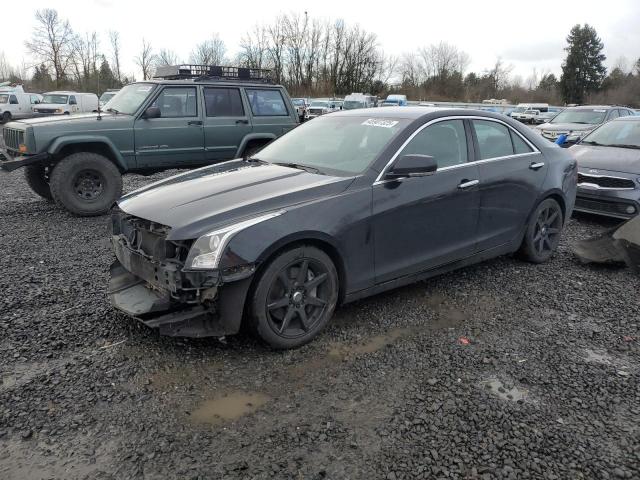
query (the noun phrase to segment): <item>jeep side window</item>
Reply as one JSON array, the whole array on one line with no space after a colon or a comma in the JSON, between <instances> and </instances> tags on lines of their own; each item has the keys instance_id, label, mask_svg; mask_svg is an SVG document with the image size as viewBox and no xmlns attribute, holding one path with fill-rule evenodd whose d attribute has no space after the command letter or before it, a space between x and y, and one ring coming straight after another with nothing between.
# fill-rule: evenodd
<instances>
[{"instance_id":1,"label":"jeep side window","mask_svg":"<svg viewBox=\"0 0 640 480\"><path fill-rule=\"evenodd\" d=\"M288 116L289 114L280 91L271 89L246 89L247 94L253 115L256 116Z\"/></svg>"},{"instance_id":2,"label":"jeep side window","mask_svg":"<svg viewBox=\"0 0 640 480\"><path fill-rule=\"evenodd\" d=\"M234 88L205 87L204 92L206 115L209 117L244 117L245 113L243 107L239 89Z\"/></svg>"},{"instance_id":3,"label":"jeep side window","mask_svg":"<svg viewBox=\"0 0 640 480\"><path fill-rule=\"evenodd\" d=\"M19 103L16 96L15 95L11 95L10 98L10 104L17 104Z\"/></svg>"},{"instance_id":4,"label":"jeep side window","mask_svg":"<svg viewBox=\"0 0 640 480\"><path fill-rule=\"evenodd\" d=\"M166 87L155 100L152 105L159 108L161 112L161 118L197 117L197 92L196 87Z\"/></svg>"},{"instance_id":5,"label":"jeep side window","mask_svg":"<svg viewBox=\"0 0 640 480\"><path fill-rule=\"evenodd\" d=\"M70 96L69 99L69 105L77 105L77 102L75 96Z\"/></svg>"}]
</instances>

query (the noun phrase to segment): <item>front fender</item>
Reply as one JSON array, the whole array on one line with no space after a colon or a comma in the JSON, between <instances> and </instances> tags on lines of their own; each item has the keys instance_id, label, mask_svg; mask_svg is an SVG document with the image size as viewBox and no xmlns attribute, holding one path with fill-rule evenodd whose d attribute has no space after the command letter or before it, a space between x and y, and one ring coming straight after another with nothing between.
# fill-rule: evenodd
<instances>
[{"instance_id":1,"label":"front fender","mask_svg":"<svg viewBox=\"0 0 640 480\"><path fill-rule=\"evenodd\" d=\"M96 136L79 135L74 136L57 137L48 147L47 152L52 155L58 154L65 146L77 144L85 144L89 143L96 144L101 144L105 146L109 149L116 164L123 170L127 170L127 165L119 150L108 137L95 135Z\"/></svg>"}]
</instances>

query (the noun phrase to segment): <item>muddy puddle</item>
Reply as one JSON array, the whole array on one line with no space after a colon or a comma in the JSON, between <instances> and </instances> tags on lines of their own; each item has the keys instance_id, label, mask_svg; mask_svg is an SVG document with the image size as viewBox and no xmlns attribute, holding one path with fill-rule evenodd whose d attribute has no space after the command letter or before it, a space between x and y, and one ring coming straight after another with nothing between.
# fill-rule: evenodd
<instances>
[{"instance_id":1,"label":"muddy puddle","mask_svg":"<svg viewBox=\"0 0 640 480\"><path fill-rule=\"evenodd\" d=\"M506 386L503 382L496 378L492 378L480 383L487 391L504 400L516 402L520 401L524 401L528 399L528 390L514 386Z\"/></svg>"},{"instance_id":2,"label":"muddy puddle","mask_svg":"<svg viewBox=\"0 0 640 480\"><path fill-rule=\"evenodd\" d=\"M374 353L396 342L398 339L409 336L415 330L408 328L396 328L384 334L372 337L366 340L362 343L356 343L347 345L343 344L332 344L328 352L329 357L340 358L350 355L358 355Z\"/></svg>"},{"instance_id":3,"label":"muddy puddle","mask_svg":"<svg viewBox=\"0 0 640 480\"><path fill-rule=\"evenodd\" d=\"M270 397L261 393L252 393L236 392L225 396L204 401L197 408L191 412L190 417L193 422L202 424L217 425L226 422L236 420L246 415L253 413L270 400Z\"/></svg>"}]
</instances>

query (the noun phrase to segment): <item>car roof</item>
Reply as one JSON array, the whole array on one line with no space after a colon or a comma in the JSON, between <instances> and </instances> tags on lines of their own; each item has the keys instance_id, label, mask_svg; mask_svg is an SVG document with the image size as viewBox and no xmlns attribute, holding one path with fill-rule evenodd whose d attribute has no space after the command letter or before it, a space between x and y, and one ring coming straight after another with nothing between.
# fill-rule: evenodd
<instances>
[{"instance_id":1,"label":"car roof","mask_svg":"<svg viewBox=\"0 0 640 480\"><path fill-rule=\"evenodd\" d=\"M600 109L604 109L608 110L611 109L622 108L627 109L627 107L618 106L606 105L579 105L581 106L569 107L566 108L570 109L576 109L574 110L582 109L589 110Z\"/></svg>"},{"instance_id":2,"label":"car roof","mask_svg":"<svg viewBox=\"0 0 640 480\"><path fill-rule=\"evenodd\" d=\"M640 115L631 115L629 116L619 117L611 121L620 122L629 121L640 122Z\"/></svg>"},{"instance_id":3,"label":"car roof","mask_svg":"<svg viewBox=\"0 0 640 480\"><path fill-rule=\"evenodd\" d=\"M344 110L329 114L333 116L347 116L373 118L391 118L415 120L437 112L443 116L459 115L470 116L480 116L504 120L508 118L504 115L498 113L485 110L481 110L462 108L449 108L437 107L415 106L407 106L403 107L386 107L366 109Z\"/></svg>"}]
</instances>

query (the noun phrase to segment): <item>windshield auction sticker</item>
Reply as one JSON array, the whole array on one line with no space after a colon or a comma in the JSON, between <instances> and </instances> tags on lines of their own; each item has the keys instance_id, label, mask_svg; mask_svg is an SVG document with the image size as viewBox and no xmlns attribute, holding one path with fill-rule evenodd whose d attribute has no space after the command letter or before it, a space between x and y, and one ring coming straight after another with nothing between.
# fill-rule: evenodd
<instances>
[{"instance_id":1,"label":"windshield auction sticker","mask_svg":"<svg viewBox=\"0 0 640 480\"><path fill-rule=\"evenodd\" d=\"M386 128L391 128L398 124L400 122L396 121L383 119L378 119L370 118L363 122L362 125L379 127Z\"/></svg>"}]
</instances>

